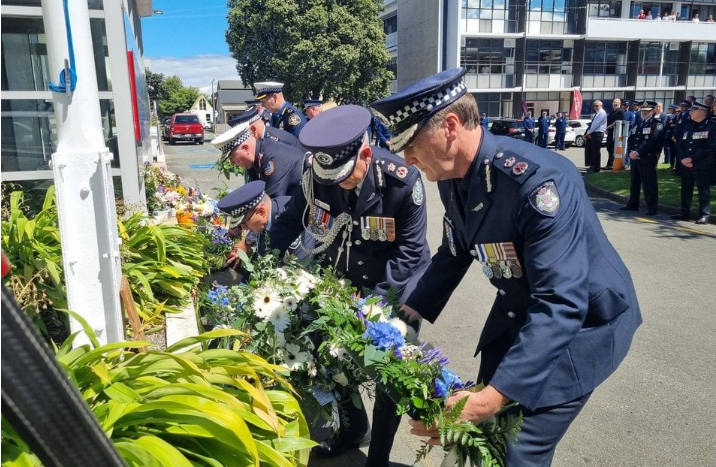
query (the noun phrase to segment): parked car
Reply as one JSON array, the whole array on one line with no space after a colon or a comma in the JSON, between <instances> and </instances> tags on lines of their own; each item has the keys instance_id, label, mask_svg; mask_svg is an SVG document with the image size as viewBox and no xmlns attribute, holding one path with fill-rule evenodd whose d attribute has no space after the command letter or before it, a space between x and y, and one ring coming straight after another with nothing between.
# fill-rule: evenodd
<instances>
[{"instance_id":1,"label":"parked car","mask_svg":"<svg viewBox=\"0 0 716 467\"><path fill-rule=\"evenodd\" d=\"M170 145L174 145L177 140L188 141L192 141L197 144L204 144L204 130L201 122L196 114L190 113L177 113L172 116L169 124L168 139Z\"/></svg>"},{"instance_id":2,"label":"parked car","mask_svg":"<svg viewBox=\"0 0 716 467\"><path fill-rule=\"evenodd\" d=\"M492 120L489 129L490 132L496 135L500 135L512 137L518 139L523 139L525 130L524 131L523 121L509 118L497 118Z\"/></svg>"},{"instance_id":3,"label":"parked car","mask_svg":"<svg viewBox=\"0 0 716 467\"><path fill-rule=\"evenodd\" d=\"M574 143L578 147L583 147L585 140L583 135L587 130L591 123L591 119L580 119L576 120L568 120L568 128L571 127L574 131L575 136ZM607 140L607 136L605 131L604 137L602 142L602 146L606 146Z\"/></svg>"},{"instance_id":4,"label":"parked car","mask_svg":"<svg viewBox=\"0 0 716 467\"><path fill-rule=\"evenodd\" d=\"M164 141L168 141L169 135L169 129L171 120L171 116L163 117L161 129L162 133L162 138Z\"/></svg>"}]
</instances>

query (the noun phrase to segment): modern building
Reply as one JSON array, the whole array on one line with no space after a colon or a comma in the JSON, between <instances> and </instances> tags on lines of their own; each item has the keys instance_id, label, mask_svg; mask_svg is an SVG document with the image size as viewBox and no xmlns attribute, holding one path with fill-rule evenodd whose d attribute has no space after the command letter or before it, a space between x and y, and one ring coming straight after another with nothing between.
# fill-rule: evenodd
<instances>
[{"instance_id":1,"label":"modern building","mask_svg":"<svg viewBox=\"0 0 716 467\"><path fill-rule=\"evenodd\" d=\"M112 171L116 195L130 204L144 204L144 188L141 164L150 153L150 107L144 79L143 53L140 18L153 15L152 0L85 0L88 5L102 122L105 143L113 154ZM50 83L58 80L59 70L49 69L45 24L40 0L1 0L2 28L2 123L1 156L2 182L15 182L27 192L35 187L48 185L54 178L49 164L56 147L57 136ZM78 70L78 86L82 71Z\"/></svg>"},{"instance_id":2,"label":"modern building","mask_svg":"<svg viewBox=\"0 0 716 467\"><path fill-rule=\"evenodd\" d=\"M694 2L653 2L618 0L395 0L386 0L382 18L387 36L386 45L391 57L389 67L396 75L395 90L438 71L462 65L467 69L466 84L477 100L479 107L491 117L523 117L523 107L537 114L543 109L553 114L559 111L569 111L575 88L580 90L583 98L582 115L589 116L592 101L598 99L608 103L614 98L661 101L667 104L680 101L690 94L699 98L716 92L716 23L704 21L716 15L716 0L702 0ZM656 18L673 12L679 16L678 20L656 20L636 19L642 9ZM699 21L691 21L698 15Z\"/></svg>"}]
</instances>

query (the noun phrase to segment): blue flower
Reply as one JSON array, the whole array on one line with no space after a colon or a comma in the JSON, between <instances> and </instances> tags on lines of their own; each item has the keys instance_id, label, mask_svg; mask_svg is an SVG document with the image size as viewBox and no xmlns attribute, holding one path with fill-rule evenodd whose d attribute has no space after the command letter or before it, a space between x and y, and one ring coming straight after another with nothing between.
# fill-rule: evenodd
<instances>
[{"instance_id":1,"label":"blue flower","mask_svg":"<svg viewBox=\"0 0 716 467\"><path fill-rule=\"evenodd\" d=\"M388 350L393 347L399 347L405 344L405 340L398 329L389 323L385 322L369 322L367 324L367 328L362 337L370 339L375 346L382 350Z\"/></svg>"},{"instance_id":2,"label":"blue flower","mask_svg":"<svg viewBox=\"0 0 716 467\"><path fill-rule=\"evenodd\" d=\"M457 390L463 389L464 385L458 376L451 371L443 367L441 376L434 381L434 393L436 397L441 398L446 397L448 393Z\"/></svg>"}]
</instances>

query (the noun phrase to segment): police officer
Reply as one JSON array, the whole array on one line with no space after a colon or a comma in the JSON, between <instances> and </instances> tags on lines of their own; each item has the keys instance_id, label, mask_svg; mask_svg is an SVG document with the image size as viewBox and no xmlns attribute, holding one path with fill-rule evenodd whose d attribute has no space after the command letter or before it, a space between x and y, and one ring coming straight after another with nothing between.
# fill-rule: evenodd
<instances>
[{"instance_id":1,"label":"police officer","mask_svg":"<svg viewBox=\"0 0 716 467\"><path fill-rule=\"evenodd\" d=\"M682 164L680 162L681 156L679 152L680 148L679 142L683 136L683 132L686 123L690 117L690 109L692 105L692 102L688 100L684 100L680 102L679 107L681 111L680 117L674 129L672 139L676 144L677 158L675 162L675 171L677 175L681 175Z\"/></svg>"},{"instance_id":2,"label":"police officer","mask_svg":"<svg viewBox=\"0 0 716 467\"><path fill-rule=\"evenodd\" d=\"M487 113L482 113L480 121L480 123L484 130L487 131L489 130L489 120L486 114Z\"/></svg>"},{"instance_id":3,"label":"police officer","mask_svg":"<svg viewBox=\"0 0 716 467\"><path fill-rule=\"evenodd\" d=\"M249 122L249 129L252 135L257 139L261 140L268 139L292 146L304 152L306 151L300 144L299 139L292 134L279 128L275 128L267 125L259 113L257 108L251 108L228 121L228 124L232 127L245 122Z\"/></svg>"},{"instance_id":4,"label":"police officer","mask_svg":"<svg viewBox=\"0 0 716 467\"><path fill-rule=\"evenodd\" d=\"M284 251L288 245L304 228L320 245L314 252L324 254L323 265L332 266L360 289L371 289L378 295L384 295L392 288L399 297L409 294L429 261L429 249L426 238L426 199L420 175L416 169L406 167L401 159L382 149L370 146L367 130L371 122L371 114L367 109L354 105L344 105L321 114L309 122L300 135L301 142L313 154L311 169L304 172L301 188L296 191L287 209L276 222L271 231L271 248ZM371 441L366 467L388 467L390 452L400 419L395 413L395 404L380 392L376 396ZM314 449L321 455L332 456L360 444L369 426L364 409L357 409L349 400L344 406L350 425Z\"/></svg>"},{"instance_id":5,"label":"police officer","mask_svg":"<svg viewBox=\"0 0 716 467\"><path fill-rule=\"evenodd\" d=\"M565 141L567 122L567 118L562 112L558 112L557 117L555 120L555 139L554 143L555 147L555 150L565 150Z\"/></svg>"},{"instance_id":6,"label":"police officer","mask_svg":"<svg viewBox=\"0 0 716 467\"><path fill-rule=\"evenodd\" d=\"M445 209L443 242L403 309L409 318L421 316L434 323L474 260L497 289L496 299L480 337L477 352L483 354L478 379L488 385L480 392L459 392L447 400L448 407L467 396L462 418L478 423L494 415L509 401L517 402L525 420L516 443L507 445L506 467L550 466L555 447L594 390L615 370L627 352L641 316L629 272L604 233L574 163L559 155L511 138L492 135L477 124L478 106L462 80L466 70L458 67L428 77L370 106L392 122L393 151L403 151L407 165L418 165L430 181L436 181ZM438 429L425 427L422 422L410 421L413 434L431 437L430 443L440 443Z\"/></svg>"},{"instance_id":7,"label":"police officer","mask_svg":"<svg viewBox=\"0 0 716 467\"><path fill-rule=\"evenodd\" d=\"M371 124L369 128L369 136L372 142L373 140L375 146L385 149L390 149L390 143L391 134L388 128L379 118L374 116L372 119Z\"/></svg>"},{"instance_id":8,"label":"police officer","mask_svg":"<svg viewBox=\"0 0 716 467\"><path fill-rule=\"evenodd\" d=\"M674 104L670 104L668 108L668 113L666 116L665 127L665 133L664 154L665 158L664 163L669 164L671 169L673 169L675 165L676 155L676 148L675 150L676 143L673 139L674 131L680 114L678 105Z\"/></svg>"},{"instance_id":9,"label":"police officer","mask_svg":"<svg viewBox=\"0 0 716 467\"><path fill-rule=\"evenodd\" d=\"M270 126L271 116L270 112L264 107L258 99L253 99L249 100L246 100L247 108L246 110L251 110L249 109L255 108L257 112L261 117L262 121L268 126Z\"/></svg>"},{"instance_id":10,"label":"police officer","mask_svg":"<svg viewBox=\"0 0 716 467\"><path fill-rule=\"evenodd\" d=\"M313 118L321 112L322 100L311 99L303 101L304 107L304 112L308 120Z\"/></svg>"},{"instance_id":11,"label":"police officer","mask_svg":"<svg viewBox=\"0 0 716 467\"><path fill-rule=\"evenodd\" d=\"M632 109L632 102L626 99L622 99L622 107L624 111L624 119L628 124L623 133L627 136L626 139L628 148L630 136L635 124L635 113ZM631 162L629 159L628 154L624 154L623 157L624 167L629 169Z\"/></svg>"},{"instance_id":12,"label":"police officer","mask_svg":"<svg viewBox=\"0 0 716 467\"><path fill-rule=\"evenodd\" d=\"M523 125L525 130L525 133L523 139L530 144L534 144L534 140L535 122L531 112L528 111L526 116L523 121Z\"/></svg>"},{"instance_id":13,"label":"police officer","mask_svg":"<svg viewBox=\"0 0 716 467\"><path fill-rule=\"evenodd\" d=\"M255 82L257 94L255 98L262 102L260 103L272 113L271 126L275 128L280 128L298 137L302 128L307 121L306 116L294 106L285 100L283 93L283 88L284 84L279 82Z\"/></svg>"},{"instance_id":14,"label":"police officer","mask_svg":"<svg viewBox=\"0 0 716 467\"><path fill-rule=\"evenodd\" d=\"M690 109L690 118L684 126L682 137L679 141L682 168L681 185L681 212L670 217L677 220L688 220L693 196L694 183L696 184L698 193L699 217L696 221L697 224L708 224L711 213L710 198L710 183L714 168L714 162L716 147L716 122L708 119L710 108L705 103L695 102Z\"/></svg>"},{"instance_id":15,"label":"police officer","mask_svg":"<svg viewBox=\"0 0 716 467\"><path fill-rule=\"evenodd\" d=\"M540 116L537 121L538 133L538 140L537 144L545 149L547 146L549 133L550 119L549 115L546 111L542 111Z\"/></svg>"},{"instance_id":16,"label":"police officer","mask_svg":"<svg viewBox=\"0 0 716 467\"><path fill-rule=\"evenodd\" d=\"M647 208L646 214L652 216L658 214L658 187L656 169L661 151L664 145L665 129L661 114L661 102L644 101L641 107L642 119L641 125L635 128L629 149L629 156L632 162L632 167L630 171L630 195L627 205L620 210L633 211L638 211L639 207L640 191L642 187Z\"/></svg>"},{"instance_id":17,"label":"police officer","mask_svg":"<svg viewBox=\"0 0 716 467\"><path fill-rule=\"evenodd\" d=\"M266 182L265 192L271 197L290 195L300 183L304 152L288 145L269 139L258 140L251 134L248 120L235 126L226 132L212 140L211 144L221 152L221 161L228 159L234 164L244 169L244 175L246 183L256 180L262 180Z\"/></svg>"},{"instance_id":18,"label":"police officer","mask_svg":"<svg viewBox=\"0 0 716 467\"><path fill-rule=\"evenodd\" d=\"M614 134L616 122L624 119L624 113L621 107L621 101L619 98L615 98L612 102L612 109L607 116L607 145L608 159L605 167L602 168L605 170L612 170L614 159L614 142L615 144Z\"/></svg>"}]
</instances>

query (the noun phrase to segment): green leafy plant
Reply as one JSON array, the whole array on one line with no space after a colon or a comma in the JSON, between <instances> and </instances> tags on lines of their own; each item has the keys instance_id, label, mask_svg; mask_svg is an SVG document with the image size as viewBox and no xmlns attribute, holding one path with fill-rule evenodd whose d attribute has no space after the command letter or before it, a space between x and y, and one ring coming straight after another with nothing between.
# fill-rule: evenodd
<instances>
[{"instance_id":1,"label":"green leafy plant","mask_svg":"<svg viewBox=\"0 0 716 467\"><path fill-rule=\"evenodd\" d=\"M309 450L315 444L310 438L308 426L290 386L280 373L283 369L241 349L206 349L202 346L209 340L244 334L236 330L218 330L180 341L163 352L134 353L131 349L143 346L148 342L122 342L99 346L86 322L81 321L92 343L72 349L76 333L67 339L56 351L56 358L67 372L69 379L78 389L121 455L129 466L216 467L232 465L278 467L307 466ZM27 466L38 465L36 458L14 431L3 420L2 435L3 465Z\"/></svg>"}]
</instances>

